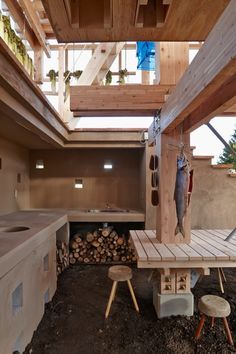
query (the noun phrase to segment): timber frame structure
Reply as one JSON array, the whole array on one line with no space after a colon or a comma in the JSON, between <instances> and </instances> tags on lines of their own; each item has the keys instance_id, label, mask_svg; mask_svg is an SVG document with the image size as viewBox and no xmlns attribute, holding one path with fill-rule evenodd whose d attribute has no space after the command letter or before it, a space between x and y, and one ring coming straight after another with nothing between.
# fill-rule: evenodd
<instances>
[{"instance_id":1,"label":"timber frame structure","mask_svg":"<svg viewBox=\"0 0 236 354\"><path fill-rule=\"evenodd\" d=\"M34 72L27 71L26 63L8 38L7 30L2 30L0 17L0 144L2 151L0 157L0 191L3 196L0 205L0 293L4 322L0 320L0 335L5 339L2 354L10 354L17 339L22 337L22 347L26 346L43 315L45 302L51 300L55 292L57 277L55 266L56 241L69 242L69 222L135 222L148 230L131 230L130 234L136 252L139 268L159 268L160 288L155 294L157 313L162 317L164 296L171 295L173 301L180 295L191 303L187 313L176 313L191 315L193 311L193 297L190 290L190 276L192 267L203 274L209 274L209 267L236 267L236 241L228 243L224 239L231 230L191 230L190 205L184 218L185 235L175 234L177 214L174 198L177 159L183 147L186 157L193 162L190 144L190 132L219 114L227 122L227 116L236 116L236 0L78 0L2 0L4 14L10 14L15 22L15 30L19 42L27 41L25 48L30 51L34 60ZM119 71L112 73L117 76L122 69L122 50L135 50L135 43L129 41L155 41L157 68L155 82L151 85L148 71L142 71L142 84L103 85L104 79L117 58ZM79 117L106 117L147 116L155 116L152 125L147 129L75 129ZM70 95L65 97L65 84L70 50L89 51L91 56L76 85L70 85ZM55 91L43 91L41 85L50 81L45 75L43 68L44 63L56 50L58 54L58 72ZM21 272L25 274L21 281L28 286L27 299L29 306L21 311L19 317L15 317L9 304L15 290L22 291L23 284L19 284ZM120 203L125 213L102 212L111 194L116 204ZM114 155L118 168L108 172L104 166L109 164L110 152ZM52 105L45 95L58 95L58 112ZM189 65L189 49L199 49L193 60ZM35 313L35 318L27 320L23 313ZM87 187L79 189L78 184L83 186L82 176ZM51 260L46 268L45 254ZM150 167L152 158L159 162ZM25 326L22 336L20 331L23 321ZM96 199L95 208L91 203L92 198ZM127 71L126 75L136 75L131 71ZM153 182L153 172L158 178ZM22 232L21 237L17 237L17 232ZM99 208L98 213L90 212Z\"/></svg>"}]
</instances>

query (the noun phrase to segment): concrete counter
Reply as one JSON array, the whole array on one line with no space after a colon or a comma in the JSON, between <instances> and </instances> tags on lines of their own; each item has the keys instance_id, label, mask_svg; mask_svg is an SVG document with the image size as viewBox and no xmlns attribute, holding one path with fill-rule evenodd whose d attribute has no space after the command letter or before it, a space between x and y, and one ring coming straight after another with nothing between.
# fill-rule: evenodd
<instances>
[{"instance_id":1,"label":"concrete counter","mask_svg":"<svg viewBox=\"0 0 236 354\"><path fill-rule=\"evenodd\" d=\"M58 230L67 223L68 219L66 213L62 211L22 211L11 214L0 216L0 278L15 266L31 252L46 240L49 236L54 234ZM30 229L14 232L9 231L17 227L25 227Z\"/></svg>"}]
</instances>

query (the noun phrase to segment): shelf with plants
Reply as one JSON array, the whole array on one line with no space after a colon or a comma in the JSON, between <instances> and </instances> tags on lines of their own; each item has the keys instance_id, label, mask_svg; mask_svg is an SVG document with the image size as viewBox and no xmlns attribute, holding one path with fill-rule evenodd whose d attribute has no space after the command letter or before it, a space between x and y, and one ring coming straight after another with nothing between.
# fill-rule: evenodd
<instances>
[{"instance_id":1,"label":"shelf with plants","mask_svg":"<svg viewBox=\"0 0 236 354\"><path fill-rule=\"evenodd\" d=\"M11 24L9 16L4 16L0 10L0 37L2 38L24 67L30 76L33 78L34 70L33 62L29 55L28 54L25 46L21 39L15 32L11 27Z\"/></svg>"}]
</instances>

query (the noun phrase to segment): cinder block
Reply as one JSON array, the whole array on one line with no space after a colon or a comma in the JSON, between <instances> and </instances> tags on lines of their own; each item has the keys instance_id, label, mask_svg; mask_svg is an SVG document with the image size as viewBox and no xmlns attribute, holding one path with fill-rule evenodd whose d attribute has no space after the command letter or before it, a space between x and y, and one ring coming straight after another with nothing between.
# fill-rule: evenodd
<instances>
[{"instance_id":1,"label":"cinder block","mask_svg":"<svg viewBox=\"0 0 236 354\"><path fill-rule=\"evenodd\" d=\"M153 302L158 318L181 315L188 316L192 316L194 311L194 298L192 293L178 294L159 294L154 288L153 295Z\"/></svg>"}]
</instances>

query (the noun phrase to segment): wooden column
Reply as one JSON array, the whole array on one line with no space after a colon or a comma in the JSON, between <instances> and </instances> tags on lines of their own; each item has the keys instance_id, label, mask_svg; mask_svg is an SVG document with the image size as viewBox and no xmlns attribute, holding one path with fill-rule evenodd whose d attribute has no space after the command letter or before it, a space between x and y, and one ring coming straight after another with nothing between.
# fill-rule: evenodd
<instances>
[{"instance_id":1,"label":"wooden column","mask_svg":"<svg viewBox=\"0 0 236 354\"><path fill-rule=\"evenodd\" d=\"M63 118L64 106L64 77L65 59L65 55L64 46L59 46L58 55L59 66L58 79L58 107L59 113Z\"/></svg>"},{"instance_id":2,"label":"wooden column","mask_svg":"<svg viewBox=\"0 0 236 354\"><path fill-rule=\"evenodd\" d=\"M186 216L184 218L185 239L181 234L175 235L175 229L177 224L176 207L174 199L174 195L177 167L177 157L180 152L180 143L183 142L186 146L185 153L189 159L191 158L190 149L190 134L182 134L182 127L178 126L174 131L169 134L160 134L156 139L156 153L158 157L159 164L158 168L159 178L159 186L158 190L159 194L159 204L157 207L157 226L156 228L158 240L162 243L190 243L190 207L188 208ZM160 42L160 84L166 84L175 85L182 75L188 66L189 60L189 44L178 42L179 43Z\"/></svg>"},{"instance_id":3,"label":"wooden column","mask_svg":"<svg viewBox=\"0 0 236 354\"><path fill-rule=\"evenodd\" d=\"M43 84L43 52L44 52L42 47L40 46L38 46L34 51L34 69L35 67L34 81L38 84Z\"/></svg>"},{"instance_id":4,"label":"wooden column","mask_svg":"<svg viewBox=\"0 0 236 354\"><path fill-rule=\"evenodd\" d=\"M174 198L175 185L177 168L177 157L180 152L180 142L183 142L186 146L185 153L189 160L191 159L190 144L190 135L188 134L181 135L180 129L177 128L173 133L159 135L156 140L156 153L158 157L159 165L158 164L159 182L158 192L159 194L159 204L157 207L157 220L156 233L158 240L162 243L190 243L190 205L187 209L187 213L184 218L184 224L185 238L180 234L175 235L175 230L177 225L176 206Z\"/></svg>"},{"instance_id":5,"label":"wooden column","mask_svg":"<svg viewBox=\"0 0 236 354\"><path fill-rule=\"evenodd\" d=\"M166 84L175 85L181 77L189 64L189 44L185 42L161 42L160 45L160 84Z\"/></svg>"},{"instance_id":6,"label":"wooden column","mask_svg":"<svg viewBox=\"0 0 236 354\"><path fill-rule=\"evenodd\" d=\"M150 83L150 72L145 70L142 70L142 84L149 85Z\"/></svg>"}]
</instances>

